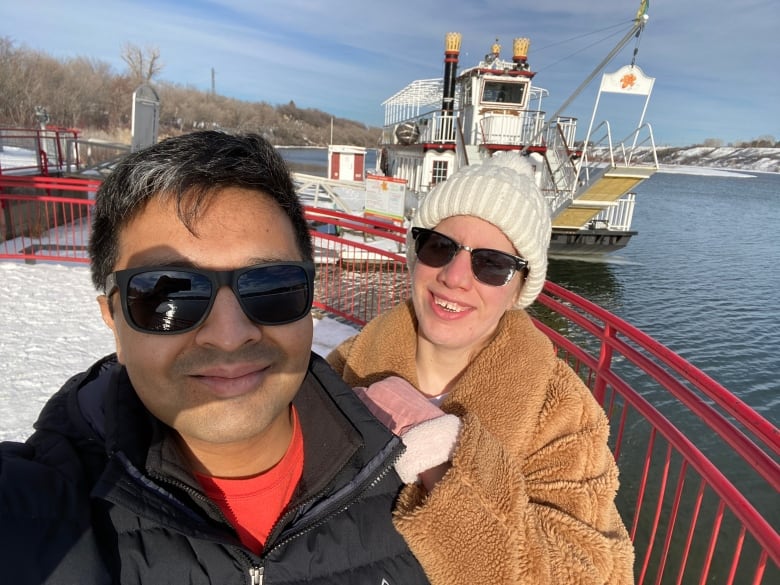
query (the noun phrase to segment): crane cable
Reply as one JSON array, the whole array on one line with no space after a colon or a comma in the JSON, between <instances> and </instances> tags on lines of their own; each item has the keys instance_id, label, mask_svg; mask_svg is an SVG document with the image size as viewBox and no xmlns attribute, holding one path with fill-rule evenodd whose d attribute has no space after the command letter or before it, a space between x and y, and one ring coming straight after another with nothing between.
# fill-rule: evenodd
<instances>
[{"instance_id":1,"label":"crane cable","mask_svg":"<svg viewBox=\"0 0 780 585\"><path fill-rule=\"evenodd\" d=\"M575 90L564 102L546 121L529 143L522 149L521 154L525 154L528 151L531 144L536 144L542 136L544 136L552 122L557 119L560 115L607 65L618 52L630 41L632 37L639 37L647 21L646 9L644 13L641 7L636 17L633 21L633 25L626 35L620 40L610 52L596 67L591 73ZM638 44L634 51L634 60L638 49ZM641 5L646 6L645 1Z\"/></svg>"}]
</instances>

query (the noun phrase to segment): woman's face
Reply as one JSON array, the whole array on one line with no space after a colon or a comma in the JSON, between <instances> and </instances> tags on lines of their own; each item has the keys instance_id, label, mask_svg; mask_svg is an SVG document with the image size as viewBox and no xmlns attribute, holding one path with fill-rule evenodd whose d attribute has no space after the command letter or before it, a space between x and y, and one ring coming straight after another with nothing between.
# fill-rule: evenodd
<instances>
[{"instance_id":1,"label":"woman's face","mask_svg":"<svg viewBox=\"0 0 780 585\"><path fill-rule=\"evenodd\" d=\"M449 263L439 268L430 267L417 260L414 267L412 298L419 326L417 338L441 348L466 351L473 355L482 349L490 340L504 312L514 305L523 283L523 273L517 271L505 286L493 286L482 283L473 275L470 251L461 249ZM433 229L470 248L490 248L514 255L518 255L511 242L499 228L484 220L470 216L453 216L442 221Z\"/></svg>"}]
</instances>

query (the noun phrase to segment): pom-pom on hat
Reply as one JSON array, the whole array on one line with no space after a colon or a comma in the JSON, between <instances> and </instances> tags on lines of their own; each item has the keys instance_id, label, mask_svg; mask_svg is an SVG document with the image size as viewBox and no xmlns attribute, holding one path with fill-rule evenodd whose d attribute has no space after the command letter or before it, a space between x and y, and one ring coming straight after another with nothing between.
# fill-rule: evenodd
<instances>
[{"instance_id":1,"label":"pom-pom on hat","mask_svg":"<svg viewBox=\"0 0 780 585\"><path fill-rule=\"evenodd\" d=\"M529 272L515 306L517 308L525 308L531 305L542 290L546 278L547 252L551 235L551 223L549 207L533 178L533 168L527 158L515 152L497 153L483 163L463 167L424 196L412 221L412 226L433 229L446 218L461 215L473 216L484 220L498 227L514 245L518 255L527 260ZM416 256L410 229L407 235L407 257L409 268L413 268Z\"/></svg>"}]
</instances>

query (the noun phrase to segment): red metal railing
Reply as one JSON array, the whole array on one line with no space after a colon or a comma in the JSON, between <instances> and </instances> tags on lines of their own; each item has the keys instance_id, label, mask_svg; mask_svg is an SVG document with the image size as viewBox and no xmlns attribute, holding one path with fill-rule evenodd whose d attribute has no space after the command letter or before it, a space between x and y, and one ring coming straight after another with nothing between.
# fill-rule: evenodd
<instances>
[{"instance_id":1,"label":"red metal railing","mask_svg":"<svg viewBox=\"0 0 780 585\"><path fill-rule=\"evenodd\" d=\"M642 583L776 583L780 561L780 538L769 517L778 515L777 493L780 488L780 435L777 428L718 383L661 344L616 316L548 281L539 303L558 317L566 317L566 335L540 321L539 325L553 340L562 355L579 371L607 412L612 424L614 453L621 470L621 511L633 511L626 519L637 548L637 582ZM750 469L733 472L736 460ZM646 455L641 463L632 459L643 450ZM582 334L590 335L591 352Z\"/></svg>"},{"instance_id":2,"label":"red metal railing","mask_svg":"<svg viewBox=\"0 0 780 585\"><path fill-rule=\"evenodd\" d=\"M100 180L74 179L40 176L22 176L0 175L0 208L4 221L0 221L0 242L0 258L23 259L27 261L42 260L64 260L88 263L87 248L94 201L90 200L100 185Z\"/></svg>"},{"instance_id":3,"label":"red metal railing","mask_svg":"<svg viewBox=\"0 0 780 585\"><path fill-rule=\"evenodd\" d=\"M410 284L406 267L406 256L399 252L406 241L405 230L392 224L326 209L306 207L306 215L314 228L312 232L318 271L314 306L358 325L364 325L375 315L396 305L410 296ZM383 248L376 246L377 240L385 243ZM344 236L352 233L350 239Z\"/></svg>"},{"instance_id":4,"label":"red metal railing","mask_svg":"<svg viewBox=\"0 0 780 585\"><path fill-rule=\"evenodd\" d=\"M617 503L635 544L637 583L780 583L780 550L778 492L780 488L780 436L776 427L718 383L650 337L614 315L549 281L537 304L531 310L540 328L553 340L560 354L582 377L607 412L612 428L611 443L622 477ZM409 297L410 286L404 253L405 230L388 224L327 210L308 208L318 267L314 307L358 325ZM0 243L0 258L57 260L87 262L85 250L93 200L68 197L9 194L7 177L0 177L0 200L7 202L6 217L10 217L8 240ZM70 184L36 179L33 189L82 194L95 190L96 182ZM34 234L17 231L43 216L51 226Z\"/></svg>"},{"instance_id":5,"label":"red metal railing","mask_svg":"<svg viewBox=\"0 0 780 585\"><path fill-rule=\"evenodd\" d=\"M0 129L0 175L11 173L18 174L26 174L47 175L61 173L69 167L78 168L80 163L78 145L78 138L80 131L76 129L50 126L45 129L22 129L4 128Z\"/></svg>"}]
</instances>

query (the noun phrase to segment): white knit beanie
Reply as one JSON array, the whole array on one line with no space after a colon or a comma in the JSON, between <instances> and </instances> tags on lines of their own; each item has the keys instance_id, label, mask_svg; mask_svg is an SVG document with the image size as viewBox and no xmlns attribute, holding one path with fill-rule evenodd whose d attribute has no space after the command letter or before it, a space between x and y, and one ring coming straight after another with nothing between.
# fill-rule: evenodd
<instances>
[{"instance_id":1,"label":"white knit beanie","mask_svg":"<svg viewBox=\"0 0 780 585\"><path fill-rule=\"evenodd\" d=\"M483 163L469 165L459 170L424 196L412 221L412 227L435 229L441 221L452 216L465 215L477 217L497 226L514 245L518 255L527 260L529 272L516 304L515 308L526 308L533 303L543 288L546 279L547 253L551 235L551 223L549 207L533 178L533 169L527 158L515 152L495 153ZM407 235L407 259L410 270L414 267L416 256L410 229Z\"/></svg>"}]
</instances>

